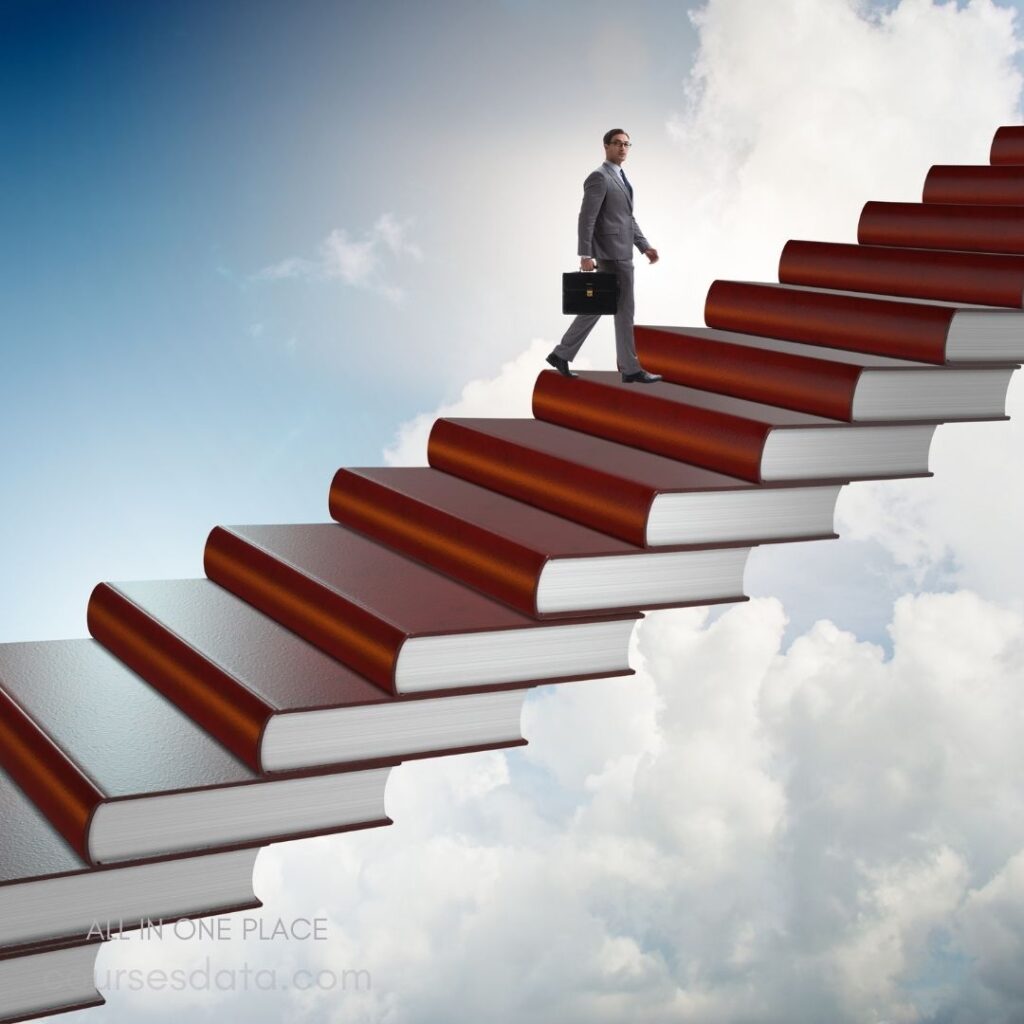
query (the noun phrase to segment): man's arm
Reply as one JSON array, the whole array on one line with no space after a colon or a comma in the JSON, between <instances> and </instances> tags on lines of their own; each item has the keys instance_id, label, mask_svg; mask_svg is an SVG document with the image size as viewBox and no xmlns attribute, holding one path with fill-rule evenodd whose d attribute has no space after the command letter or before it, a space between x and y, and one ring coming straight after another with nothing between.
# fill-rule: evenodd
<instances>
[{"instance_id":1,"label":"man's arm","mask_svg":"<svg viewBox=\"0 0 1024 1024\"><path fill-rule=\"evenodd\" d=\"M632 219L633 235L633 242L641 253L645 253L652 248L640 228L634 216Z\"/></svg>"},{"instance_id":2,"label":"man's arm","mask_svg":"<svg viewBox=\"0 0 1024 1024\"><path fill-rule=\"evenodd\" d=\"M633 234L633 241L641 253L647 256L651 264L656 263L659 257L656 249L652 247L642 232L635 218L632 218Z\"/></svg>"},{"instance_id":3,"label":"man's arm","mask_svg":"<svg viewBox=\"0 0 1024 1024\"><path fill-rule=\"evenodd\" d=\"M605 198L607 182L604 174L599 170L591 173L584 182L584 193L578 220L578 255L583 259L591 259L593 255L593 235L597 217Z\"/></svg>"}]
</instances>

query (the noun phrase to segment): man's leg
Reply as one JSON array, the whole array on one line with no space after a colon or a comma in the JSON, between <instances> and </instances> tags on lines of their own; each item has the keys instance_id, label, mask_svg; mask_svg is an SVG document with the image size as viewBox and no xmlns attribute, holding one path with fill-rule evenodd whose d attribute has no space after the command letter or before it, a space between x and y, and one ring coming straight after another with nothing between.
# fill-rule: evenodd
<instances>
[{"instance_id":1,"label":"man's leg","mask_svg":"<svg viewBox=\"0 0 1024 1024\"><path fill-rule=\"evenodd\" d=\"M633 329L634 325L634 269L632 259L600 262L599 270L614 270L617 276L619 288L619 297L617 311L614 319L615 325L616 353L618 368L622 374L633 374L642 370L636 353Z\"/></svg>"},{"instance_id":2,"label":"man's leg","mask_svg":"<svg viewBox=\"0 0 1024 1024\"><path fill-rule=\"evenodd\" d=\"M553 354L560 358L570 362L574 359L579 349L601 316L594 314L582 314L576 316L563 336L560 342L553 350Z\"/></svg>"}]
</instances>

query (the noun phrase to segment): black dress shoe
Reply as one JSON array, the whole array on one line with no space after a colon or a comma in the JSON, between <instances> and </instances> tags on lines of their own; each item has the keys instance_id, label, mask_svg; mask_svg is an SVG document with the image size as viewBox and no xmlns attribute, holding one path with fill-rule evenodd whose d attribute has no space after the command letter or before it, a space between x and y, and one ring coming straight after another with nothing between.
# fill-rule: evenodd
<instances>
[{"instance_id":1,"label":"black dress shoe","mask_svg":"<svg viewBox=\"0 0 1024 1024\"><path fill-rule=\"evenodd\" d=\"M661 375L650 373L642 369L634 373L628 374L622 373L622 381L628 383L643 383L647 384L657 382L663 379Z\"/></svg>"},{"instance_id":2,"label":"black dress shoe","mask_svg":"<svg viewBox=\"0 0 1024 1024\"><path fill-rule=\"evenodd\" d=\"M558 356L553 352L547 356L546 361L562 375L568 377L575 377L578 375L570 369L567 361L563 358Z\"/></svg>"}]
</instances>

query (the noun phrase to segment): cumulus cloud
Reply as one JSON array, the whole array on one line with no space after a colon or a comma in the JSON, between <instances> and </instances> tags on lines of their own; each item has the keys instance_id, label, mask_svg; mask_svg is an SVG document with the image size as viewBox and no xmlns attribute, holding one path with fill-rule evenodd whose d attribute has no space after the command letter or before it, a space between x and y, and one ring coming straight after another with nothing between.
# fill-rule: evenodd
<instances>
[{"instance_id":1,"label":"cumulus cloud","mask_svg":"<svg viewBox=\"0 0 1024 1024\"><path fill-rule=\"evenodd\" d=\"M375 292L394 302L402 301L404 290L387 280L384 270L386 260L410 259L418 262L424 258L420 247L408 238L411 221L398 221L391 213L384 213L361 238L353 238L343 229L335 229L320 243L318 257L314 259L292 256L260 270L253 278L260 281L276 281L299 278L324 281L340 281L350 286Z\"/></svg>"},{"instance_id":2,"label":"cumulus cloud","mask_svg":"<svg viewBox=\"0 0 1024 1024\"><path fill-rule=\"evenodd\" d=\"M790 237L854 242L860 208L870 199L918 201L927 170L934 163L985 163L996 126L1020 122L1020 24L1017 10L985 0L961 4L908 0L882 7L839 0L761 4L753 0L711 1L691 15L701 40L681 106L666 124L680 151L680 163L663 170L663 182L648 191L667 197L662 217L665 251L680 254L684 290L652 275L645 287L644 319L650 322L701 323L707 285L715 278L776 280L779 252ZM967 586L1008 601L1019 600L1018 566L1024 553L1016 521L1024 486L1011 470L1021 446L1021 384L1015 380L1008 401L1011 423L941 427L932 446L933 480L857 485L844 489L837 510L838 531L858 547L836 547L824 556L844 565L861 559L907 585ZM795 577L813 572L813 552L759 552L754 565L795 576L790 591L807 590ZM865 595L851 592L849 619L862 620Z\"/></svg>"},{"instance_id":3,"label":"cumulus cloud","mask_svg":"<svg viewBox=\"0 0 1024 1024\"><path fill-rule=\"evenodd\" d=\"M975 588L1006 601L1021 601L1019 565L1024 564L1024 542L1019 527L1020 510L1024 505L1024 481L1015 469L1024 443L1024 391L1019 370L1011 386L1007 404L1010 422L947 425L940 428L933 443L930 463L935 475L931 480L862 484L852 487L837 509L838 528L849 537L876 541L918 581L939 574L949 585Z\"/></svg>"},{"instance_id":4,"label":"cumulus cloud","mask_svg":"<svg viewBox=\"0 0 1024 1024\"><path fill-rule=\"evenodd\" d=\"M708 283L715 278L774 280L781 248L790 237L854 242L859 211L867 199L919 201L925 175L932 163L985 163L996 126L1019 121L1020 74L1014 62L1020 48L1015 10L984 0L963 4L905 0L885 12L853 0L780 0L766 5L755 0L711 0L690 15L701 40L680 107L666 121L679 152L679 162L661 168L645 166L644 220L655 223L665 252L679 268L670 280L651 274L644 283L644 317L655 323L672 316L699 324Z\"/></svg>"},{"instance_id":5,"label":"cumulus cloud","mask_svg":"<svg viewBox=\"0 0 1024 1024\"><path fill-rule=\"evenodd\" d=\"M634 678L550 687L531 697L524 720L527 749L407 764L397 771L388 794L395 827L273 848L260 859L260 890L270 913L326 914L329 941L288 950L251 942L243 958L257 964L369 972L373 984L359 990L239 997L258 1019L294 1004L316 1021L417 1023L441 1019L457 998L463 1017L489 1020L693 1022L1016 1020L1023 1004L1014 953L1024 946L1024 795L1020 793L1019 679L1024 668L1024 616L968 592L904 597L896 606L892 657L823 620L783 650L784 609L771 597L736 606L711 624L702 608L654 613L637 628Z\"/></svg>"},{"instance_id":6,"label":"cumulus cloud","mask_svg":"<svg viewBox=\"0 0 1024 1024\"><path fill-rule=\"evenodd\" d=\"M1019 680L1024 669L1024 615L966 592L903 597L892 620L893 656L823 620L783 650L784 609L771 597L735 606L711 624L704 608L653 613L636 629L636 677L546 688L531 697L523 720L529 748L406 764L396 771L387 797L394 827L274 847L261 856L257 880L267 919L322 916L328 920L326 942L133 941L105 954L104 969L201 969L206 959L238 979L245 966L290 978L295 971L368 972L368 980L343 991L231 991L172 994L165 1011L213 1021L224 1001L257 1022L300 1013L317 1021L411 1024L441 1019L456 998L467 1020L707 1022L1015 1021L1024 1007L1016 966L1024 943L1024 752L1020 745ZM151 994L121 991L108 1012L129 1019Z\"/></svg>"}]
</instances>

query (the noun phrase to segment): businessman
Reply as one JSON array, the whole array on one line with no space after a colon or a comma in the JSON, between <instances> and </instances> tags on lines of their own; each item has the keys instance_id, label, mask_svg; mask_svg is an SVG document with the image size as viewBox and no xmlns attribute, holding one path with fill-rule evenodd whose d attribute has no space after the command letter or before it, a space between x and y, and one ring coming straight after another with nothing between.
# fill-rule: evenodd
<instances>
[{"instance_id":1,"label":"businessman","mask_svg":"<svg viewBox=\"0 0 1024 1024\"><path fill-rule=\"evenodd\" d=\"M615 272L618 281L619 295L615 324L617 363L625 383L652 383L662 379L659 375L649 373L641 367L636 354L633 332L634 301L632 249L633 245L653 263L658 261L658 252L647 241L633 216L633 190L622 168L631 146L629 134L620 129L612 129L603 136L606 161L586 178L578 225L578 251L581 271ZM547 362L566 377L577 376L568 366L599 319L599 314L585 314L576 317L557 346L547 358Z\"/></svg>"}]
</instances>

